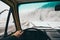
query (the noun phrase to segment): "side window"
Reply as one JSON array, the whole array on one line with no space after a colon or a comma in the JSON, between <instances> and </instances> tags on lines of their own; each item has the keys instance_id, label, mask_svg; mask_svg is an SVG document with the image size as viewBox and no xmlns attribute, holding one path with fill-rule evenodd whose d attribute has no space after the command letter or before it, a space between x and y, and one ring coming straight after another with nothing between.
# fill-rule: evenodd
<instances>
[{"instance_id":1,"label":"side window","mask_svg":"<svg viewBox=\"0 0 60 40\"><path fill-rule=\"evenodd\" d=\"M3 35L5 30L6 23L9 11L10 7L6 4L4 2L0 1L0 35ZM11 13L10 18L10 19L8 27L8 34L14 31L15 31L15 26L13 22L13 18ZM14 29L14 30L13 31L13 29Z\"/></svg>"}]
</instances>

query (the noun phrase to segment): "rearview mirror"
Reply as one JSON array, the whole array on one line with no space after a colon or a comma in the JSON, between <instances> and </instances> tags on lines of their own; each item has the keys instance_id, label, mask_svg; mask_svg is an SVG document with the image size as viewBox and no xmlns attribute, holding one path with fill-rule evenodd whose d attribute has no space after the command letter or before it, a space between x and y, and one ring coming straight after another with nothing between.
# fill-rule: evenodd
<instances>
[{"instance_id":1,"label":"rearview mirror","mask_svg":"<svg viewBox=\"0 0 60 40\"><path fill-rule=\"evenodd\" d=\"M60 5L56 5L55 7L55 11L60 11Z\"/></svg>"}]
</instances>

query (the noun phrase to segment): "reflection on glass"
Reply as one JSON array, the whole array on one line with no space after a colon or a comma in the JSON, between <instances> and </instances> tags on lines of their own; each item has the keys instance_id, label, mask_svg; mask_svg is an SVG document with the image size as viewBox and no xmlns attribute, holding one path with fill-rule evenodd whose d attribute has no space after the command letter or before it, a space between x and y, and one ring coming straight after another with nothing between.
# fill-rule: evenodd
<instances>
[{"instance_id":1,"label":"reflection on glass","mask_svg":"<svg viewBox=\"0 0 60 40\"><path fill-rule=\"evenodd\" d=\"M27 29L29 24L29 27L33 27L30 25L34 24L34 26L45 26L54 28L58 26L60 26L60 11L55 11L55 6L59 4L60 4L60 1L55 2L57 1L53 2L45 2L33 3L22 4L18 6L20 7L18 7L20 18L21 24L23 28L26 26L27 26ZM58 14L57 15L57 13L58 13ZM55 26L55 24L56 24L56 25Z\"/></svg>"}]
</instances>

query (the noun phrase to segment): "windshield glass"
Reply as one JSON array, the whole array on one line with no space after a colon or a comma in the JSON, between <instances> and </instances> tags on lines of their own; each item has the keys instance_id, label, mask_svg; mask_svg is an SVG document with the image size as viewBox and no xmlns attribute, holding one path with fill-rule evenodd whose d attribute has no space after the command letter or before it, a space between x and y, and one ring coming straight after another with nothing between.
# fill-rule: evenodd
<instances>
[{"instance_id":1,"label":"windshield glass","mask_svg":"<svg viewBox=\"0 0 60 40\"><path fill-rule=\"evenodd\" d=\"M33 3L21 4L18 6L19 14L22 28L23 29L34 27L35 28L39 28L44 29L42 28L48 29L46 28L50 29L49 28L59 29L60 27L60 11L55 11L55 6L60 4L60 1L57 1L53 2L39 2ZM44 27L41 27L42 26Z\"/></svg>"},{"instance_id":2,"label":"windshield glass","mask_svg":"<svg viewBox=\"0 0 60 40\"><path fill-rule=\"evenodd\" d=\"M3 35L5 30L7 19L10 7L6 4L4 2L0 1L0 35ZM15 31L15 26L13 20L12 13L10 16L10 19L8 27L8 34L10 34L10 33ZM14 29L14 30L13 31L13 29Z\"/></svg>"}]
</instances>

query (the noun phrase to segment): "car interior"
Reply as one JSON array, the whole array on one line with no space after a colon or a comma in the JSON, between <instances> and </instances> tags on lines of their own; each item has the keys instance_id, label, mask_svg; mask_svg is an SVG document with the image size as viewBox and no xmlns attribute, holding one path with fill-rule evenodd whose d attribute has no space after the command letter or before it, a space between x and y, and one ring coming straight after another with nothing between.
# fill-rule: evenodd
<instances>
[{"instance_id":1,"label":"car interior","mask_svg":"<svg viewBox=\"0 0 60 40\"><path fill-rule=\"evenodd\" d=\"M4 32L1 33L1 31L0 34L0 39L6 38L6 37L10 36L18 30L21 30L25 32L19 37L19 40L60 40L60 18L59 20L60 16L60 13L59 15L60 11L60 1L56 0L58 1L52 0L0 0L0 3L5 3L3 4L8 5L9 9L5 9L7 8L7 5L4 10L3 8L3 11L0 11L0 14L1 18L2 20L3 19L2 21L5 20L3 18L3 16L1 16L2 15L5 15L6 19L4 24L4 29L3 27L1 27L1 25L3 25L3 23L1 22L0 23L1 23L0 26L1 28L0 31L5 30L4 31ZM2 9L1 7L0 9ZM5 13L6 12L8 13Z\"/></svg>"}]
</instances>

